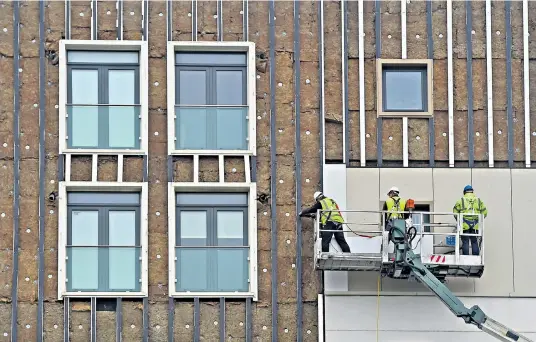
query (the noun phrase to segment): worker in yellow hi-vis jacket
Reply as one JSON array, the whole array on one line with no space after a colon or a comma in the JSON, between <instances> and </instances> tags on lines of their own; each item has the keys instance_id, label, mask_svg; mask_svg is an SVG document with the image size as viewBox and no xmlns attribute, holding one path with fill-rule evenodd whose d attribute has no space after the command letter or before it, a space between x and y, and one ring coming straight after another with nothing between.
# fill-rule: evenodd
<instances>
[{"instance_id":1,"label":"worker in yellow hi-vis jacket","mask_svg":"<svg viewBox=\"0 0 536 342\"><path fill-rule=\"evenodd\" d=\"M327 197L321 192L316 191L314 195L315 204L311 207L303 210L298 214L301 217L306 214L314 213L318 210L326 210L326 212L321 212L320 223L321 223L322 252L329 252L329 244L334 234L336 240L343 252L350 253L350 249L345 239L342 227L344 220L339 210L340 210L336 202L332 199ZM329 231L322 231L324 229Z\"/></svg>"},{"instance_id":2,"label":"worker in yellow hi-vis jacket","mask_svg":"<svg viewBox=\"0 0 536 342\"><path fill-rule=\"evenodd\" d=\"M463 197L456 202L453 209L453 213L474 214L472 215L463 215L463 221L462 225L463 233L474 234L478 233L479 214L481 214L485 217L487 217L488 211L483 201L474 194L474 191L471 185L467 185L463 190ZM472 255L479 255L480 251L477 236L465 236L461 235L462 247L462 255L469 255L469 240L471 243ZM456 220L457 216L455 216Z\"/></svg>"}]
</instances>

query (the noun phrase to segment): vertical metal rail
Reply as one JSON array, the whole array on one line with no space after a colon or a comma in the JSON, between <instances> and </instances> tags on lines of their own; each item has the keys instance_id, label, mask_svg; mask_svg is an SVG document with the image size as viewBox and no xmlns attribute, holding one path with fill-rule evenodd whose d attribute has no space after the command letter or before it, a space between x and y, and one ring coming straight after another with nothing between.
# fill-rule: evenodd
<instances>
[{"instance_id":1,"label":"vertical metal rail","mask_svg":"<svg viewBox=\"0 0 536 342\"><path fill-rule=\"evenodd\" d=\"M97 312L96 305L96 297L91 297L90 312L90 336L91 342L96 342L97 340L97 333L96 310Z\"/></svg>"},{"instance_id":2,"label":"vertical metal rail","mask_svg":"<svg viewBox=\"0 0 536 342\"><path fill-rule=\"evenodd\" d=\"M514 133L513 126L513 115L512 92L512 39L511 16L511 0L505 0L505 17L506 39L506 66L507 108L508 130L508 164L510 168L513 168L514 163L513 138Z\"/></svg>"},{"instance_id":3,"label":"vertical metal rail","mask_svg":"<svg viewBox=\"0 0 536 342\"><path fill-rule=\"evenodd\" d=\"M144 298L143 299L143 342L149 342L149 307L148 298L146 297Z\"/></svg>"},{"instance_id":4,"label":"vertical metal rail","mask_svg":"<svg viewBox=\"0 0 536 342\"><path fill-rule=\"evenodd\" d=\"M407 0L401 0L401 41L402 55L402 59L407 59L407 35L406 18L406 14ZM408 167L409 163L409 139L408 128L409 124L408 121L408 117L404 116L402 119L403 135L402 146L403 144L403 167Z\"/></svg>"},{"instance_id":5,"label":"vertical metal rail","mask_svg":"<svg viewBox=\"0 0 536 342\"><path fill-rule=\"evenodd\" d=\"M220 297L220 303L219 328L219 336L220 334L219 341L221 342L225 342L226 338L226 325L225 327L226 321L226 310L225 297ZM247 336L248 329L247 324L246 327L246 334ZM246 307L246 312L247 310L247 305Z\"/></svg>"},{"instance_id":6,"label":"vertical metal rail","mask_svg":"<svg viewBox=\"0 0 536 342\"><path fill-rule=\"evenodd\" d=\"M529 51L529 31L528 10L529 12L528 4L528 0L523 0L523 44L524 86L524 124L525 146L525 164L527 168L531 168L531 148L530 125L530 90Z\"/></svg>"},{"instance_id":7,"label":"vertical metal rail","mask_svg":"<svg viewBox=\"0 0 536 342\"><path fill-rule=\"evenodd\" d=\"M70 340L70 301L69 297L63 297L64 313L64 320L63 325L64 323L64 342L69 342ZM13 340L11 341L17 341L15 340L17 339Z\"/></svg>"},{"instance_id":8,"label":"vertical metal rail","mask_svg":"<svg viewBox=\"0 0 536 342\"><path fill-rule=\"evenodd\" d=\"M270 71L270 135L271 173L271 258L272 276L271 280L272 292L271 300L272 304L272 341L277 342L278 326L278 271L277 252L278 248L277 225L277 184L276 179L277 175L276 134L276 108L275 104L276 82L275 41L275 0L270 0L269 5L269 39L270 49L269 53Z\"/></svg>"},{"instance_id":9,"label":"vertical metal rail","mask_svg":"<svg viewBox=\"0 0 536 342\"><path fill-rule=\"evenodd\" d=\"M427 28L427 58L433 60L434 56L433 43L433 32L432 9L432 0L427 0L426 6ZM429 166L433 168L435 165L435 131L434 114L428 119L429 141Z\"/></svg>"},{"instance_id":10,"label":"vertical metal rail","mask_svg":"<svg viewBox=\"0 0 536 342\"><path fill-rule=\"evenodd\" d=\"M472 70L472 6L470 0L465 0L466 12L466 58L467 62L466 67L467 95L468 123L468 155L469 153L468 159L470 168L474 167L474 124L473 101L473 93Z\"/></svg>"},{"instance_id":11,"label":"vertical metal rail","mask_svg":"<svg viewBox=\"0 0 536 342\"><path fill-rule=\"evenodd\" d=\"M494 128L493 115L494 117L493 108L493 85L492 81L493 77L492 70L492 65L493 61L492 54L492 17L491 10L492 12L491 0L486 0L486 44L487 88L487 111L488 133L487 131L488 139L488 159L490 168L494 168Z\"/></svg>"},{"instance_id":12,"label":"vertical metal rail","mask_svg":"<svg viewBox=\"0 0 536 342\"><path fill-rule=\"evenodd\" d=\"M65 39L71 39L71 11L70 0L65 0Z\"/></svg>"},{"instance_id":13,"label":"vertical metal rail","mask_svg":"<svg viewBox=\"0 0 536 342\"><path fill-rule=\"evenodd\" d=\"M148 21L149 15L149 5L148 0L142 0L142 27L143 39L144 41L148 41L148 27L149 19Z\"/></svg>"},{"instance_id":14,"label":"vertical metal rail","mask_svg":"<svg viewBox=\"0 0 536 342\"><path fill-rule=\"evenodd\" d=\"M117 36L117 40L123 40L123 1L125 0L117 0L116 5L117 15L116 24Z\"/></svg>"},{"instance_id":15,"label":"vertical metal rail","mask_svg":"<svg viewBox=\"0 0 536 342\"><path fill-rule=\"evenodd\" d=\"M243 22L243 41L249 41L249 31L248 5L248 0L242 0L242 10L243 16L242 14Z\"/></svg>"},{"instance_id":16,"label":"vertical metal rail","mask_svg":"<svg viewBox=\"0 0 536 342\"><path fill-rule=\"evenodd\" d=\"M18 283L19 261L19 230L20 220L19 216L20 194L20 75L19 71L20 65L20 49L19 45L20 27L20 1L13 1L13 76L14 82L13 86L14 92L13 134L14 144L13 170L14 174L13 197L13 254L11 304L12 305L11 312L11 335L12 341L18 341L18 336L17 326L18 318Z\"/></svg>"},{"instance_id":17,"label":"vertical metal rail","mask_svg":"<svg viewBox=\"0 0 536 342\"><path fill-rule=\"evenodd\" d=\"M174 342L174 326L175 306L175 300L173 297L169 297L168 302L168 342Z\"/></svg>"},{"instance_id":18,"label":"vertical metal rail","mask_svg":"<svg viewBox=\"0 0 536 342\"><path fill-rule=\"evenodd\" d=\"M453 50L452 43L453 39L452 28L452 0L447 0L447 48L448 86L448 117L449 139L449 167L454 167L454 115L453 86Z\"/></svg>"},{"instance_id":19,"label":"vertical metal rail","mask_svg":"<svg viewBox=\"0 0 536 342\"><path fill-rule=\"evenodd\" d=\"M98 38L98 7L97 0L91 0L91 12L92 10L91 19L91 40L97 40Z\"/></svg>"},{"instance_id":20,"label":"vertical metal rail","mask_svg":"<svg viewBox=\"0 0 536 342\"><path fill-rule=\"evenodd\" d=\"M45 5L44 1L39 1L39 36L40 40L39 47L39 241L38 252L39 256L38 281L38 299L37 322L37 341L43 341L44 295L45 269L44 255L45 233L45 180L46 176L45 167L46 160L45 143L45 129L46 125L45 116L46 101L45 94L46 65L45 60L45 42L46 38L45 33Z\"/></svg>"},{"instance_id":21,"label":"vertical metal rail","mask_svg":"<svg viewBox=\"0 0 536 342\"><path fill-rule=\"evenodd\" d=\"M324 180L323 180L325 160L325 102L324 98L325 90L324 67L324 27L323 23L324 19L324 11L323 0L319 0L318 3L318 7L317 14L319 23L318 28L318 34L319 38L318 42L319 64L319 78L320 82L319 93L319 106L320 110L319 123L320 133L319 137L320 155L320 163L319 167L320 173L320 187L322 192L324 189ZM324 293L325 283L324 273L323 270L320 274L321 281L319 297L323 297ZM326 310L323 306L318 310ZM323 330L321 334L324 334Z\"/></svg>"},{"instance_id":22,"label":"vertical metal rail","mask_svg":"<svg viewBox=\"0 0 536 342\"><path fill-rule=\"evenodd\" d=\"M199 297L195 297L194 300L194 342L199 342L200 340L200 301Z\"/></svg>"},{"instance_id":23,"label":"vertical metal rail","mask_svg":"<svg viewBox=\"0 0 536 342\"><path fill-rule=\"evenodd\" d=\"M149 0L143 0L142 6L142 18L143 40L148 42L149 38L148 36L149 34ZM148 317L149 307L148 298L144 297L142 301L143 303L143 342L149 342L149 315ZM148 182L148 159L147 155L143 155L143 182Z\"/></svg>"},{"instance_id":24,"label":"vertical metal rail","mask_svg":"<svg viewBox=\"0 0 536 342\"><path fill-rule=\"evenodd\" d=\"M251 342L253 341L252 330L252 298L247 298L246 301L246 315L245 319L246 323L246 342ZM298 338L298 342L302 340Z\"/></svg>"},{"instance_id":25,"label":"vertical metal rail","mask_svg":"<svg viewBox=\"0 0 536 342\"><path fill-rule=\"evenodd\" d=\"M121 342L122 340L122 316L123 318L122 309L122 299L123 298L119 297L116 300L116 342Z\"/></svg>"},{"instance_id":26,"label":"vertical metal rail","mask_svg":"<svg viewBox=\"0 0 536 342\"><path fill-rule=\"evenodd\" d=\"M358 39L359 67L359 87L360 119L360 163L361 167L366 167L366 122L365 99L365 81L364 71L365 67L364 52L364 17L363 0L358 0L358 25L359 35Z\"/></svg>"},{"instance_id":27,"label":"vertical metal rail","mask_svg":"<svg viewBox=\"0 0 536 342\"><path fill-rule=\"evenodd\" d=\"M341 0L341 58L342 100L342 114L343 118L342 122L343 128L343 162L349 167L349 134L348 101L348 57L347 50L348 52L347 29L347 5L346 0Z\"/></svg>"},{"instance_id":28,"label":"vertical metal rail","mask_svg":"<svg viewBox=\"0 0 536 342\"><path fill-rule=\"evenodd\" d=\"M222 2L224 2L221 0L217 0L217 37L218 41L223 41L223 34L224 36L223 27L223 10L222 6L223 6Z\"/></svg>"},{"instance_id":29,"label":"vertical metal rail","mask_svg":"<svg viewBox=\"0 0 536 342\"><path fill-rule=\"evenodd\" d=\"M192 8L191 12L192 20L192 41L197 41L197 0L192 0Z\"/></svg>"},{"instance_id":30,"label":"vertical metal rail","mask_svg":"<svg viewBox=\"0 0 536 342\"><path fill-rule=\"evenodd\" d=\"M295 112L295 182L296 214L297 218L300 211L300 207L302 202L302 189L301 164L302 160L301 149L301 69L300 61L301 59L300 22L300 1L294 1L294 65L294 80L295 92L294 96ZM296 278L297 290L296 294L297 308L297 341L302 341L303 337L303 309L302 276L303 267L302 266L302 222L298 219L296 222ZM247 304L251 305L250 298Z\"/></svg>"},{"instance_id":31,"label":"vertical metal rail","mask_svg":"<svg viewBox=\"0 0 536 342\"><path fill-rule=\"evenodd\" d=\"M321 161L320 166L321 173L320 177L323 184L323 171L326 159L325 136L325 81L324 40L324 7L323 0L318 1L319 11L319 22L320 20L319 29L319 69L320 91L319 97L320 99L320 146L321 152L320 159Z\"/></svg>"},{"instance_id":32,"label":"vertical metal rail","mask_svg":"<svg viewBox=\"0 0 536 342\"><path fill-rule=\"evenodd\" d=\"M381 0L375 0L375 33L376 55L376 59L381 58ZM377 166L382 168L383 162L383 153L382 149L383 131L383 118L377 116Z\"/></svg>"},{"instance_id":33,"label":"vertical metal rail","mask_svg":"<svg viewBox=\"0 0 536 342\"><path fill-rule=\"evenodd\" d=\"M167 0L166 2L167 20L166 24L167 28L167 41L173 41L173 1L171 0Z\"/></svg>"},{"instance_id":34,"label":"vertical metal rail","mask_svg":"<svg viewBox=\"0 0 536 342\"><path fill-rule=\"evenodd\" d=\"M143 182L148 182L148 157L145 153L145 155L143 155L143 161L142 172Z\"/></svg>"}]
</instances>

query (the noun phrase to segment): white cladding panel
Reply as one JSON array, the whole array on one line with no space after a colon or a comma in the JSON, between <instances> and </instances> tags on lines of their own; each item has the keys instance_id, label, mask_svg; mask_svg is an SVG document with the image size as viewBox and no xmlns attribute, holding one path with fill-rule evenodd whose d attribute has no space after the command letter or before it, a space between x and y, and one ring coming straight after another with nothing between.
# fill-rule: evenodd
<instances>
[{"instance_id":1,"label":"white cladding panel","mask_svg":"<svg viewBox=\"0 0 536 342\"><path fill-rule=\"evenodd\" d=\"M347 182L346 184L347 173L346 164L328 164L324 166L323 173L323 192L326 196L334 199L342 210L347 210ZM326 290L328 289L332 291L348 291L348 272L332 272L326 271L324 275L325 284L324 285ZM334 247L340 251L340 247L333 237L330 244L330 250L334 251Z\"/></svg>"},{"instance_id":2,"label":"white cladding panel","mask_svg":"<svg viewBox=\"0 0 536 342\"><path fill-rule=\"evenodd\" d=\"M450 341L456 338L461 341L496 341L481 332L474 326L465 324L463 320L455 317L437 298L430 296L381 296L379 300L379 321L378 319L378 296L325 296L325 316L326 342L376 341L377 324L379 323L379 341L412 341ZM467 308L478 304L486 314L520 333L528 333L536 336L536 299L510 298L466 297L461 298Z\"/></svg>"},{"instance_id":3,"label":"white cladding panel","mask_svg":"<svg viewBox=\"0 0 536 342\"><path fill-rule=\"evenodd\" d=\"M477 195L483 199L487 206L489 213L485 223L485 270L482 279L448 278L447 285L456 295L475 296L536 296L536 288L532 285L536 280L536 272L531 263L535 254L530 242L535 240L536 235L531 214L534 201L533 189L536 184L536 170L476 169L413 169L395 168L391 169L357 168L348 168L345 181L347 188L346 197L348 210L380 210L380 201L384 200L386 190L393 185L400 187L402 197L412 197L417 203L430 203L433 211L440 212L451 212L456 201L463 196L462 190L465 185L472 184ZM370 294L377 291L377 273L351 272L347 275L348 281L348 291ZM428 292L422 285L402 280L381 279L381 292L404 294ZM349 215L353 222L371 222L375 220L370 215L365 217L361 215ZM345 184L340 182L342 178L331 178L330 188L336 189L341 187L332 183ZM325 291L339 291L345 287L338 282L334 288L327 286ZM455 220L449 217L441 217L442 222Z\"/></svg>"}]
</instances>

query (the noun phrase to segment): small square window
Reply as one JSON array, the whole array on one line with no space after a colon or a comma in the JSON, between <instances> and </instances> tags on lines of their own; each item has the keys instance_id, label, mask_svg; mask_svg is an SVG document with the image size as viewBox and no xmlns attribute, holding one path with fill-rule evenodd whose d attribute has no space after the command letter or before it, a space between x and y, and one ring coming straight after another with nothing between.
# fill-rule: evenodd
<instances>
[{"instance_id":1,"label":"small square window","mask_svg":"<svg viewBox=\"0 0 536 342\"><path fill-rule=\"evenodd\" d=\"M378 86L378 116L429 116L433 115L432 70L432 60L380 60L378 62L377 78Z\"/></svg>"}]
</instances>

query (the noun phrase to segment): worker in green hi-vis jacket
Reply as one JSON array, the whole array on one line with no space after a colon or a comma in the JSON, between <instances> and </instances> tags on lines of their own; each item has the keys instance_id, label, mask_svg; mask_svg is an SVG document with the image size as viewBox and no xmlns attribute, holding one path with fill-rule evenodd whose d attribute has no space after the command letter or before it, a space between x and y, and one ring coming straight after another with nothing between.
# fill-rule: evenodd
<instances>
[{"instance_id":1,"label":"worker in green hi-vis jacket","mask_svg":"<svg viewBox=\"0 0 536 342\"><path fill-rule=\"evenodd\" d=\"M303 210L298 214L301 217L306 214L314 213L318 210L326 210L326 212L322 212L320 217L321 229L320 227L322 242L322 252L329 252L329 244L334 234L336 240L343 252L350 253L350 249L345 239L342 226L344 224L344 220L339 210L340 210L336 202L332 199L327 197L321 192L317 191L314 195L315 204L311 207ZM322 231L322 229L329 230L327 231Z\"/></svg>"},{"instance_id":2,"label":"worker in green hi-vis jacket","mask_svg":"<svg viewBox=\"0 0 536 342\"><path fill-rule=\"evenodd\" d=\"M453 212L457 214L459 213L468 214L475 214L473 215L463 215L463 221L462 225L463 233L472 234L478 234L479 227L478 226L479 216L477 215L481 214L485 217L487 217L488 211L483 201L474 194L474 190L471 185L466 185L463 190L463 197L456 202L453 208ZM462 246L462 255L469 255L469 240L471 243L472 255L479 255L480 251L477 236L461 236ZM455 216L456 220L457 216Z\"/></svg>"}]
</instances>

